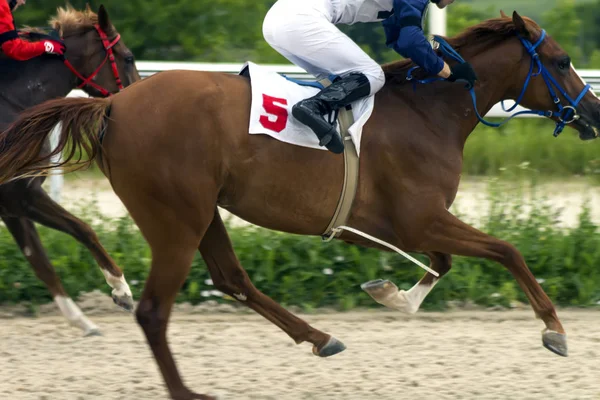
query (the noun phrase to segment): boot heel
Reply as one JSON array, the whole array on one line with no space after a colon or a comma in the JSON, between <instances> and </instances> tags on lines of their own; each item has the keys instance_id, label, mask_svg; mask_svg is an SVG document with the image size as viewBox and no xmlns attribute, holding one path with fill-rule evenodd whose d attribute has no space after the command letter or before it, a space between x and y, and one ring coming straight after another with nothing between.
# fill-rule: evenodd
<instances>
[{"instance_id":1,"label":"boot heel","mask_svg":"<svg viewBox=\"0 0 600 400\"><path fill-rule=\"evenodd\" d=\"M341 154L344 150L344 144L341 138L336 129L332 127L332 129L323 136L320 140L319 145L324 146L330 151L336 154Z\"/></svg>"}]
</instances>

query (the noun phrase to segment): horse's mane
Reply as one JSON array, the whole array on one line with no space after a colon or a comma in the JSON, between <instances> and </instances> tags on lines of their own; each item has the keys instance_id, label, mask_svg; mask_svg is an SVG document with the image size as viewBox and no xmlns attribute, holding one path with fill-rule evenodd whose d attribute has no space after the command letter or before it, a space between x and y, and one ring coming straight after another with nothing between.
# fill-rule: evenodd
<instances>
[{"instance_id":1,"label":"horse's mane","mask_svg":"<svg viewBox=\"0 0 600 400\"><path fill-rule=\"evenodd\" d=\"M69 33L91 28L98 23L98 16L90 9L89 4L83 12L75 9L70 5L65 8L59 7L55 16L50 19L49 24L54 30L58 31L61 36L68 36Z\"/></svg>"},{"instance_id":2,"label":"horse's mane","mask_svg":"<svg viewBox=\"0 0 600 400\"><path fill-rule=\"evenodd\" d=\"M92 28L98 23L98 16L88 6L83 12L75 9L69 5L65 8L59 7L57 9L57 14L49 20L49 28L58 32L61 37L67 36L71 33ZM23 33L46 34L48 33L48 28L39 28L26 26L19 30ZM26 34L21 39L29 40ZM34 38L33 40L38 40Z\"/></svg>"},{"instance_id":3,"label":"horse's mane","mask_svg":"<svg viewBox=\"0 0 600 400\"><path fill-rule=\"evenodd\" d=\"M486 46L490 46L507 38L516 34L516 28L512 19L508 17L500 17L487 20L468 28L453 38L445 38L452 47L460 53L460 50L470 46L484 42ZM387 77L397 77L400 75L405 75L409 68L415 65L411 60L401 60L381 65ZM540 28L534 21L526 17L522 17L528 26L538 29Z\"/></svg>"}]
</instances>

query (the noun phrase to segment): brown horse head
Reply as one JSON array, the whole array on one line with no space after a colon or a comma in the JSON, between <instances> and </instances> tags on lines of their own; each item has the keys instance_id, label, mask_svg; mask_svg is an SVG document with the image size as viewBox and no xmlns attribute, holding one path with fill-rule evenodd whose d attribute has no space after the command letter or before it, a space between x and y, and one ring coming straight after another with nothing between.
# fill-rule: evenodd
<instances>
[{"instance_id":1,"label":"brown horse head","mask_svg":"<svg viewBox=\"0 0 600 400\"><path fill-rule=\"evenodd\" d=\"M560 87L564 89L564 94L555 86L556 94L562 104L569 105L569 100L565 97L565 93L573 100L580 94L584 95L577 107L577 116L570 125L578 131L581 139L592 139L597 138L600 131L600 102L592 90L584 90L586 85L575 69L568 54L552 37L546 34L536 51L542 64L557 82ZM552 110L556 109L553 99L549 94L548 86L543 79L533 79L523 98L522 104L529 109ZM514 11L512 19L514 25L519 35L534 44L542 38L543 31L536 23L529 19L522 17ZM524 51L524 58L520 70L523 75L529 67L531 55ZM557 120L555 115L552 119Z\"/></svg>"},{"instance_id":2,"label":"brown horse head","mask_svg":"<svg viewBox=\"0 0 600 400\"><path fill-rule=\"evenodd\" d=\"M108 13L102 4L96 14L88 7L83 11L79 11L69 6L65 8L58 8L57 14L50 22L52 27L58 32L65 42L67 49L66 57L68 61L72 63L73 69L86 78L95 75L92 82L113 94L119 91L118 79L121 79L121 87L125 87L141 78L135 66L133 53L127 48L116 29L111 23ZM81 88L92 96L100 95L98 88L88 85ZM110 47L114 58L114 63L117 74L113 69L113 64L108 51ZM102 33L106 34L106 43L101 38Z\"/></svg>"},{"instance_id":3,"label":"brown horse head","mask_svg":"<svg viewBox=\"0 0 600 400\"><path fill-rule=\"evenodd\" d=\"M515 12L511 18L502 12L501 17L488 20L467 29L457 36L446 41L460 53L463 58L474 66L479 78L475 91L477 95L479 113L483 115L501 100L518 100L522 106L543 112L557 122L562 119L571 127L578 131L581 139L594 139L600 132L600 101L592 91L587 89L585 84L574 68L568 55L553 38L548 35L536 22ZM402 97L419 109L428 109L432 98L437 98L446 110L449 106L464 107L464 116L473 116L470 109L473 105L461 86L438 83L417 87L423 95L408 97L405 93ZM413 65L409 60L385 64L384 69L388 78L388 86L395 92L412 89L398 89L408 85L405 80L407 70ZM462 138L466 140L476 125L460 124ZM523 40L534 47L530 52ZM478 118L471 118L474 124L479 122ZM574 107L573 100L581 100ZM560 101L558 106L555 101Z\"/></svg>"},{"instance_id":4,"label":"brown horse head","mask_svg":"<svg viewBox=\"0 0 600 400\"><path fill-rule=\"evenodd\" d=\"M57 13L49 22L53 30L49 33L40 28L28 28L21 31L24 39L33 41L42 40L46 38L63 39L67 47L64 60L60 57L45 55L25 61L16 61L0 54L0 129L4 129L24 110L54 98L64 97L75 88L80 87L93 97L105 97L118 92L123 88L141 79L134 63L134 58L110 20L106 9L101 5L97 14L88 7L81 12L69 6L65 8L58 8ZM47 154L49 149L47 141L43 146L28 147L28 152Z\"/></svg>"}]
</instances>

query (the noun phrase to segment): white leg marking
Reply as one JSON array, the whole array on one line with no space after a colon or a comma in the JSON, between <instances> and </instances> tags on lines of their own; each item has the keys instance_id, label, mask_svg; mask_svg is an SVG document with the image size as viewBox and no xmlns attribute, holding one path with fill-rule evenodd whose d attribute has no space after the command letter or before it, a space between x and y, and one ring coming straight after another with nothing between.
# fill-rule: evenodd
<instances>
[{"instance_id":1,"label":"white leg marking","mask_svg":"<svg viewBox=\"0 0 600 400\"><path fill-rule=\"evenodd\" d=\"M33 255L33 251L32 250L29 246L25 246L23 249L23 252L26 257L31 257Z\"/></svg>"},{"instance_id":2,"label":"white leg marking","mask_svg":"<svg viewBox=\"0 0 600 400\"><path fill-rule=\"evenodd\" d=\"M236 297L237 300L241 301L245 301L247 300L247 296L245 294L241 293L234 293L233 296Z\"/></svg>"},{"instance_id":3,"label":"white leg marking","mask_svg":"<svg viewBox=\"0 0 600 400\"><path fill-rule=\"evenodd\" d=\"M434 279L432 285L426 285L419 282L416 284L408 291L401 290L385 299L384 305L390 308L395 309L410 314L416 313L425 298L437 283L439 279Z\"/></svg>"},{"instance_id":4,"label":"white leg marking","mask_svg":"<svg viewBox=\"0 0 600 400\"><path fill-rule=\"evenodd\" d=\"M121 298L127 296L132 297L132 293L129 286L126 281L124 275L120 277L116 277L112 275L106 270L102 269L102 271L109 286L113 288L112 293L113 297Z\"/></svg>"},{"instance_id":5,"label":"white leg marking","mask_svg":"<svg viewBox=\"0 0 600 400\"><path fill-rule=\"evenodd\" d=\"M76 304L70 298L62 296L57 296L53 299L57 305L62 313L72 326L79 327L86 334L90 333L91 331L98 330L98 327L86 317Z\"/></svg>"}]
</instances>

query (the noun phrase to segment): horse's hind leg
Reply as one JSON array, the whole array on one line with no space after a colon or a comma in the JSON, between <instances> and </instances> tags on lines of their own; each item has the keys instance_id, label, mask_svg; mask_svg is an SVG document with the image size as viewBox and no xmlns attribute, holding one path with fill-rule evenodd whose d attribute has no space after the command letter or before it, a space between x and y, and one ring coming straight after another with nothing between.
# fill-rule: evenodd
<instances>
[{"instance_id":1,"label":"horse's hind leg","mask_svg":"<svg viewBox=\"0 0 600 400\"><path fill-rule=\"evenodd\" d=\"M273 323L285 332L298 344L306 341L313 344L313 352L317 355L324 357L333 355L344 350L344 345L329 335L314 328L288 311L258 290L251 282L246 272L240 264L235 254L230 240L218 211L216 209L214 217L200 244L199 249L209 269L215 287L221 291L235 298Z\"/></svg>"},{"instance_id":2,"label":"horse's hind leg","mask_svg":"<svg viewBox=\"0 0 600 400\"><path fill-rule=\"evenodd\" d=\"M88 248L100 267L108 284L113 288L112 295L113 301L121 307L129 311L133 309L132 293L122 271L115 263L100 243L96 234L90 226L71 214L57 203L39 186L35 186L28 189L22 203L22 214L36 222L56 230L69 234Z\"/></svg>"},{"instance_id":3,"label":"horse's hind leg","mask_svg":"<svg viewBox=\"0 0 600 400\"><path fill-rule=\"evenodd\" d=\"M427 272L422 279L418 282L408 291L398 290L397 286L392 282L380 279L364 283L361 287L364 290L377 302L387 307L411 314L416 313L425 298L437 283L451 268L451 264L452 260L450 255L444 253L431 252L427 253L431 261L430 266L434 271L438 272L439 278Z\"/></svg>"},{"instance_id":4,"label":"horse's hind leg","mask_svg":"<svg viewBox=\"0 0 600 400\"><path fill-rule=\"evenodd\" d=\"M563 356L567 356L567 346L565 332L558 318L554 307L551 301L526 265L524 258L514 246L508 243L489 236L464 223L448 212L444 212L429 228L420 247L427 250L435 251L464 256L480 257L496 261L502 264L510 271L525 293L536 315L544 321L546 328L543 333L543 342L544 346L555 353Z\"/></svg>"},{"instance_id":5,"label":"horse's hind leg","mask_svg":"<svg viewBox=\"0 0 600 400\"><path fill-rule=\"evenodd\" d=\"M69 297L66 293L53 267L47 257L41 243L37 230L32 222L22 217L2 217L4 223L15 239L23 253L35 272L36 276L45 283L59 308L70 324L78 327L83 330L85 336L96 335L101 334L96 325L89 320Z\"/></svg>"}]
</instances>

